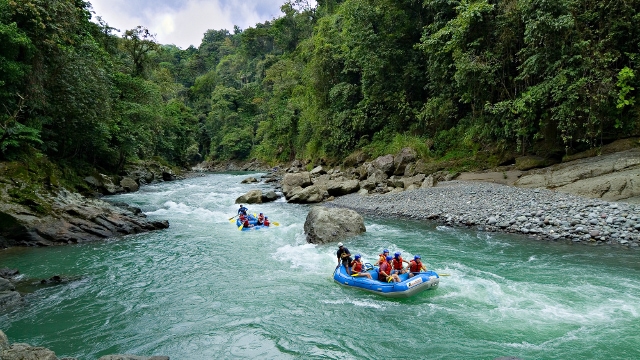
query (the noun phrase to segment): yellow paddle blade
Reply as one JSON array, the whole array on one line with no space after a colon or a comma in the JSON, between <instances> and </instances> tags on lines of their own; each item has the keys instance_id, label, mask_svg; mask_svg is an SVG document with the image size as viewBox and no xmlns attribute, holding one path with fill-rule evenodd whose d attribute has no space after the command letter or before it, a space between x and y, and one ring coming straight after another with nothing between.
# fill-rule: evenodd
<instances>
[{"instance_id":1,"label":"yellow paddle blade","mask_svg":"<svg viewBox=\"0 0 640 360\"><path fill-rule=\"evenodd\" d=\"M233 223L235 218L235 217L228 220L230 221L228 222Z\"/></svg>"},{"instance_id":2,"label":"yellow paddle blade","mask_svg":"<svg viewBox=\"0 0 640 360\"><path fill-rule=\"evenodd\" d=\"M240 225L238 228L238 230L242 230L243 226L244 225Z\"/></svg>"},{"instance_id":3,"label":"yellow paddle blade","mask_svg":"<svg viewBox=\"0 0 640 360\"><path fill-rule=\"evenodd\" d=\"M276 222L274 222L270 223L273 224L275 226L280 226L280 223Z\"/></svg>"},{"instance_id":4,"label":"yellow paddle blade","mask_svg":"<svg viewBox=\"0 0 640 360\"><path fill-rule=\"evenodd\" d=\"M360 275L361 274L357 273L355 274L351 274L352 277L356 277Z\"/></svg>"}]
</instances>

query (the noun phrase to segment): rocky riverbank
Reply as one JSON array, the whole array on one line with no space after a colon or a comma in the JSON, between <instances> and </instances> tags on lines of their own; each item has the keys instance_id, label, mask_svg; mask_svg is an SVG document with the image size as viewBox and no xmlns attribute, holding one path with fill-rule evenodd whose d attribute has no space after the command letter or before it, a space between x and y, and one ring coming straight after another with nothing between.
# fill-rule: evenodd
<instances>
[{"instance_id":1,"label":"rocky riverbank","mask_svg":"<svg viewBox=\"0 0 640 360\"><path fill-rule=\"evenodd\" d=\"M137 191L141 185L162 181L177 180L183 178L175 169L153 162L141 162L129 165L118 175L106 175L98 173L82 178L70 176L73 180L63 180L66 169L61 169L44 159L32 163L8 162L0 162L0 248L15 246L45 246L78 243L167 228L169 225L167 221L150 221L139 209L124 204L107 202L99 198L100 196Z\"/></svg>"},{"instance_id":2,"label":"rocky riverbank","mask_svg":"<svg viewBox=\"0 0 640 360\"><path fill-rule=\"evenodd\" d=\"M483 182L448 181L439 183L436 187L419 189L403 192L363 196L358 194L350 194L326 203L327 206L345 207L366 214L384 217L397 217L424 220L432 220L446 225L471 227L482 231L518 233L539 239L594 245L615 245L637 249L640 245L640 205L608 202L545 189L530 189Z\"/></svg>"},{"instance_id":3,"label":"rocky riverbank","mask_svg":"<svg viewBox=\"0 0 640 360\"><path fill-rule=\"evenodd\" d=\"M71 360L75 360L75 358L58 358L52 350L42 347L33 346L23 343L15 343L11 344L4 332L0 329L0 359L5 360ZM116 355L107 355L99 358L98 360L169 360L169 356L141 356L118 354Z\"/></svg>"}]
</instances>

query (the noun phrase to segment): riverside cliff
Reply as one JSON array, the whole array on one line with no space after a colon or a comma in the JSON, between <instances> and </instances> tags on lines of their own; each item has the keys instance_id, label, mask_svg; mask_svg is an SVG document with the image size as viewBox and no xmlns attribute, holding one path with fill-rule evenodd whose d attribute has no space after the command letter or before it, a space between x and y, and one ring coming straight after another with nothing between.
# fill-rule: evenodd
<instances>
[{"instance_id":1,"label":"riverside cliff","mask_svg":"<svg viewBox=\"0 0 640 360\"><path fill-rule=\"evenodd\" d=\"M138 209L125 204L111 203L97 197L101 195L137 191L140 185L157 181L170 181L178 178L172 169L155 164L148 163L136 164L128 167L122 176L109 176L97 173L81 178L75 175L70 176L57 166L45 160L41 160L34 163L6 162L0 163L0 247L19 246L46 246L78 243L167 228L169 225L167 221L150 220ZM67 178L71 178L78 183L71 183ZM77 191L78 187L84 194Z\"/></svg>"}]
</instances>

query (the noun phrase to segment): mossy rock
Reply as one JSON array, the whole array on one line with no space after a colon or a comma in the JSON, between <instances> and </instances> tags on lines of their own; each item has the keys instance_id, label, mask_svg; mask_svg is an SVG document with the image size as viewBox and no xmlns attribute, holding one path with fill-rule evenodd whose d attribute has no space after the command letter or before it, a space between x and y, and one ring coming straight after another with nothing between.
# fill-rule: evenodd
<instances>
[{"instance_id":1,"label":"mossy rock","mask_svg":"<svg viewBox=\"0 0 640 360\"><path fill-rule=\"evenodd\" d=\"M15 203L20 204L26 206L35 211L39 213L44 214L51 212L51 205L46 201L37 195L37 190L32 187L26 187L24 188L12 188L8 190L8 193L14 201Z\"/></svg>"},{"instance_id":2,"label":"mossy rock","mask_svg":"<svg viewBox=\"0 0 640 360\"><path fill-rule=\"evenodd\" d=\"M541 168L549 166L558 163L558 161L554 159L550 159L537 156L523 156L515 159L515 168L518 170L524 171L536 168Z\"/></svg>"}]
</instances>

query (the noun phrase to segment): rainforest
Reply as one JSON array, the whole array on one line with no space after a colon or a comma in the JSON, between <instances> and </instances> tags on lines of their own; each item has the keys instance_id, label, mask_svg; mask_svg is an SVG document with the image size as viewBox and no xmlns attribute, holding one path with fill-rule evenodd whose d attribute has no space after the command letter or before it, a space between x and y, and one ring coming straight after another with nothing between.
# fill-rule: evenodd
<instances>
[{"instance_id":1,"label":"rainforest","mask_svg":"<svg viewBox=\"0 0 640 360\"><path fill-rule=\"evenodd\" d=\"M246 29L208 30L198 47L181 48L157 42L152 30L141 26L131 29L113 29L83 0L0 0L0 160L26 162L44 158L77 174L93 169L115 174L128 162L155 158L182 167L203 161L260 160L272 165L297 159L338 164L355 152L373 157L411 147L424 159L432 161L451 160L461 167L486 168L502 164L517 155L533 154L555 159L640 133L638 93L640 54L640 0L615 1L573 0L320 0L312 6L305 0L290 0L281 6L281 16Z\"/></svg>"}]
</instances>

